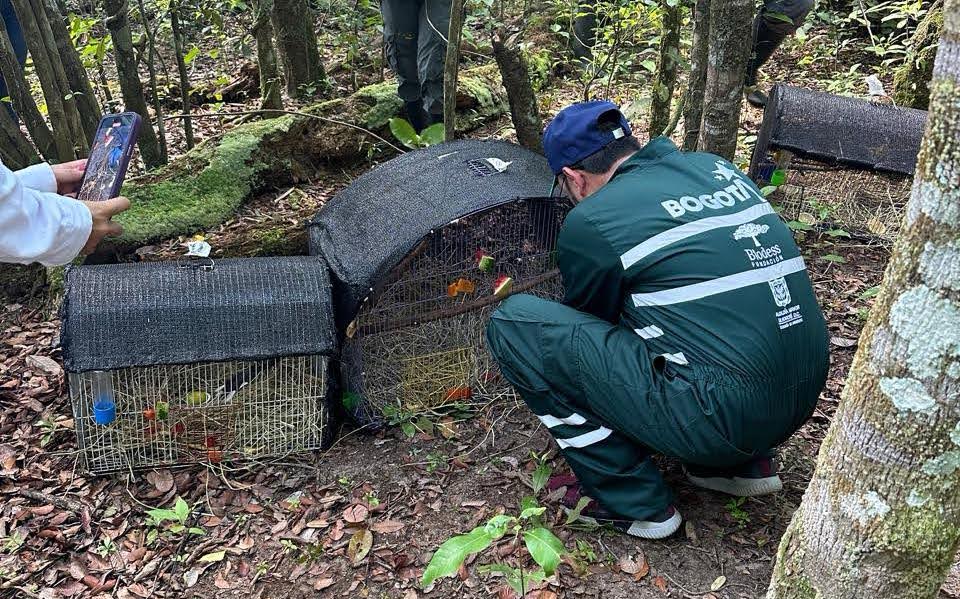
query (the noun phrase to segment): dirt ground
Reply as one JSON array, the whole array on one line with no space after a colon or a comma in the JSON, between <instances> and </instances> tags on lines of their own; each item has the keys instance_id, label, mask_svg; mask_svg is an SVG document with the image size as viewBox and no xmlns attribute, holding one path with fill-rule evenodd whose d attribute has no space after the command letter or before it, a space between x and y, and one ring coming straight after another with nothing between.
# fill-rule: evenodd
<instances>
[{"instance_id":1,"label":"dirt ground","mask_svg":"<svg viewBox=\"0 0 960 599\"><path fill-rule=\"evenodd\" d=\"M346 429L336 445L321 454L272 462L183 467L108 477L88 477L80 467L58 347L58 322L47 304L26 297L0 306L0 574L0 597L149 597L298 599L302 597L444 597L514 597L502 578L480 575L476 566L494 561L531 567L527 554L507 537L452 577L423 590L418 582L431 553L448 537L468 530L499 512L516 513L521 498L530 494L534 455L546 456L555 472L565 468L545 429L515 396L480 403L443 434L422 432L410 439L394 428L374 434ZM533 598L600 597L605 599L688 598L755 599L764 595L777 545L811 475L817 451L839 398L870 299L861 295L879 283L890 249L880 242L807 231L800 242L831 330L832 371L814 416L780 451L784 492L740 502L690 486L674 461L661 462L686 523L677 535L664 541L646 542L605 530L565 525L556 501L542 495L547 520L576 557L561 565L555 576L526 595ZM304 247L300 224L358 172L320 172L315 179L252 201L237 217L206 236L222 255L296 253ZM184 534L148 524L146 510L172 507L179 496L192 508L186 523L203 534ZM141 249L138 256L149 261L182 254L181 238ZM762 113L746 109L744 133L755 132ZM500 136L508 124L503 120L474 135ZM816 65L794 81L817 87ZM370 551L356 550L364 529L373 535ZM558 106L576 95L557 91L549 101ZM264 251L263 239L277 240L278 230L283 243ZM783 72L774 64L768 76Z\"/></svg>"}]
</instances>

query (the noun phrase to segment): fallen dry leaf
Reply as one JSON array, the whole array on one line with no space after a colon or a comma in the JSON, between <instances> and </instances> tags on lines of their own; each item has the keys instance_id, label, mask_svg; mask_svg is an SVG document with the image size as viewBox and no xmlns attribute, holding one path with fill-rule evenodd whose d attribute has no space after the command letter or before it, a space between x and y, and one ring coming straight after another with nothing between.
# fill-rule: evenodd
<instances>
[{"instance_id":1,"label":"fallen dry leaf","mask_svg":"<svg viewBox=\"0 0 960 599\"><path fill-rule=\"evenodd\" d=\"M383 521L376 522L370 526L371 530L378 533L394 533L404 528L404 523L394 520L385 520Z\"/></svg>"},{"instance_id":2,"label":"fallen dry leaf","mask_svg":"<svg viewBox=\"0 0 960 599\"><path fill-rule=\"evenodd\" d=\"M368 508L361 504L354 504L345 509L343 513L343 519L349 523L359 523L365 521L369 513Z\"/></svg>"},{"instance_id":3,"label":"fallen dry leaf","mask_svg":"<svg viewBox=\"0 0 960 599\"><path fill-rule=\"evenodd\" d=\"M367 555L372 547L373 539L372 533L368 529L364 528L354 533L349 542L347 552L353 566L357 566Z\"/></svg>"},{"instance_id":4,"label":"fallen dry leaf","mask_svg":"<svg viewBox=\"0 0 960 599\"><path fill-rule=\"evenodd\" d=\"M668 593L667 592L667 583L663 576L657 575L653 580L653 585L664 594Z\"/></svg>"},{"instance_id":5,"label":"fallen dry leaf","mask_svg":"<svg viewBox=\"0 0 960 599\"><path fill-rule=\"evenodd\" d=\"M334 578L319 578L313 585L313 589L319 591L328 588L334 584Z\"/></svg>"},{"instance_id":6,"label":"fallen dry leaf","mask_svg":"<svg viewBox=\"0 0 960 599\"><path fill-rule=\"evenodd\" d=\"M52 376L58 376L63 373L63 369L56 361L49 357L41 355L30 355L26 357L25 362L28 367L34 369L38 369Z\"/></svg>"},{"instance_id":7,"label":"fallen dry leaf","mask_svg":"<svg viewBox=\"0 0 960 599\"><path fill-rule=\"evenodd\" d=\"M165 469L161 470L152 470L146 474L146 478L160 493L167 493L173 488L174 484L173 476L169 470Z\"/></svg>"}]
</instances>

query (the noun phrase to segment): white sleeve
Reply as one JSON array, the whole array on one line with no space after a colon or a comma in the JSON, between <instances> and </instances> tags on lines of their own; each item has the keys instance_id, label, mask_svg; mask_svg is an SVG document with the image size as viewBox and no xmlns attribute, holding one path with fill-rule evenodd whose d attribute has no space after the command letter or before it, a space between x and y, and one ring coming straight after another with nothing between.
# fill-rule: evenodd
<instances>
[{"instance_id":1,"label":"white sleeve","mask_svg":"<svg viewBox=\"0 0 960 599\"><path fill-rule=\"evenodd\" d=\"M47 193L56 193L57 189L57 182L52 169L48 163L38 163L15 172L24 187Z\"/></svg>"},{"instance_id":2,"label":"white sleeve","mask_svg":"<svg viewBox=\"0 0 960 599\"><path fill-rule=\"evenodd\" d=\"M49 266L66 264L78 255L88 239L92 225L92 219L89 211L83 203L63 196L27 187L19 175L0 163L0 262L10 262L26 264L36 261ZM30 179L37 176L36 172L26 175L33 184L44 185L43 179Z\"/></svg>"}]
</instances>

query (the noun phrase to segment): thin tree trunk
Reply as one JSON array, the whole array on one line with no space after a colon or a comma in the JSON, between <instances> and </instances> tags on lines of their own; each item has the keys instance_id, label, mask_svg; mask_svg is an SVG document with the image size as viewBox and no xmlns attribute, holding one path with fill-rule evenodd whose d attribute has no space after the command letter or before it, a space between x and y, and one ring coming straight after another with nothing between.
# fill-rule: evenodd
<instances>
[{"instance_id":1,"label":"thin tree trunk","mask_svg":"<svg viewBox=\"0 0 960 599\"><path fill-rule=\"evenodd\" d=\"M61 150L38 108L31 93L29 84L26 80L23 69L18 61L6 30L6 24L0 15L0 73L6 83L13 106L24 123L34 143L44 158L48 160L59 160Z\"/></svg>"},{"instance_id":2,"label":"thin tree trunk","mask_svg":"<svg viewBox=\"0 0 960 599\"><path fill-rule=\"evenodd\" d=\"M171 27L176 61L178 69L182 103L182 114L189 115L191 110L190 93L191 86L183 53L183 46L179 20L179 2L171 3L170 11ZM192 120L188 115L182 119L185 136L186 146L188 150L193 148L195 144L193 135Z\"/></svg>"},{"instance_id":3,"label":"thin tree trunk","mask_svg":"<svg viewBox=\"0 0 960 599\"><path fill-rule=\"evenodd\" d=\"M464 6L465 0L452 0L447 39L448 40L445 57L443 89L443 113L445 128L445 140L450 141L454 140L456 136L456 100L457 80L459 72L460 45L462 34L464 15Z\"/></svg>"},{"instance_id":4,"label":"thin tree trunk","mask_svg":"<svg viewBox=\"0 0 960 599\"><path fill-rule=\"evenodd\" d=\"M56 85L60 90L63 107L78 156L85 156L89 148L90 139L86 134L77 103L77 92L82 91L73 88L67 76L64 64L44 6L44 0L14 0L15 7L19 1L25 6L25 10L31 10L40 38L33 41L39 52L45 52L52 73L56 81ZM36 61L36 52L31 48L31 54ZM32 43L28 37L28 47Z\"/></svg>"},{"instance_id":5,"label":"thin tree trunk","mask_svg":"<svg viewBox=\"0 0 960 599\"><path fill-rule=\"evenodd\" d=\"M706 68L706 81L704 95L704 108L698 142L698 150L717 154L732 161L736 152L738 126L742 103L743 84L747 65L751 52L752 26L754 7L752 0L728 0L712 4L710 11L710 37Z\"/></svg>"},{"instance_id":6,"label":"thin tree trunk","mask_svg":"<svg viewBox=\"0 0 960 599\"><path fill-rule=\"evenodd\" d=\"M70 88L73 92L86 140L93 140L102 115L97 99L82 61L71 39L65 23L64 18L54 0L38 0L44 4L47 17L65 73Z\"/></svg>"},{"instance_id":7,"label":"thin tree trunk","mask_svg":"<svg viewBox=\"0 0 960 599\"><path fill-rule=\"evenodd\" d=\"M136 59L129 25L127 0L104 0L108 27L113 41L119 79L122 93L127 109L139 113L144 121L139 134L138 145L143 159L148 168L154 168L165 163L156 135L153 129L136 66Z\"/></svg>"},{"instance_id":8,"label":"thin tree trunk","mask_svg":"<svg viewBox=\"0 0 960 599\"><path fill-rule=\"evenodd\" d=\"M710 12L710 0L695 0L692 13L693 29L692 44L690 54L690 73L685 92L686 96L685 106L683 114L684 126L684 136L681 149L688 151L696 150L702 121L704 93L706 82L706 70L709 42Z\"/></svg>"},{"instance_id":9,"label":"thin tree trunk","mask_svg":"<svg viewBox=\"0 0 960 599\"><path fill-rule=\"evenodd\" d=\"M147 49L147 65L152 101L157 123L157 135L162 159L165 163L168 159L168 147L165 130L164 114L158 86L156 71L156 63L158 56L156 49L156 30L150 23L151 19L147 17L146 8L143 0L138 0L138 5L146 39Z\"/></svg>"},{"instance_id":10,"label":"thin tree trunk","mask_svg":"<svg viewBox=\"0 0 960 599\"><path fill-rule=\"evenodd\" d=\"M935 65L928 122L905 219L878 297L863 332L839 408L819 453L817 468L801 503L781 542L767 599L804 599L816 596L834 599L934 599L960 544L960 353L960 180L960 0L947 0L944 32Z\"/></svg>"},{"instance_id":11,"label":"thin tree trunk","mask_svg":"<svg viewBox=\"0 0 960 599\"><path fill-rule=\"evenodd\" d=\"M53 137L57 149L56 158L63 162L77 158L72 130L65 111L64 93L59 88L54 71L42 42L40 30L27 0L12 0L18 16L44 97L53 131Z\"/></svg>"},{"instance_id":12,"label":"thin tree trunk","mask_svg":"<svg viewBox=\"0 0 960 599\"><path fill-rule=\"evenodd\" d=\"M896 104L926 110L928 107L930 91L929 85L937 52L937 45L943 29L943 2L938 0L930 6L927 14L918 26L911 38L909 50L902 66L895 71L894 80L893 98Z\"/></svg>"},{"instance_id":13,"label":"thin tree trunk","mask_svg":"<svg viewBox=\"0 0 960 599\"><path fill-rule=\"evenodd\" d=\"M275 0L272 13L272 18L277 40L278 49L283 65L287 91L291 97L301 98L318 94L323 95L328 91L329 85L320 56L314 26L314 18L306 0Z\"/></svg>"},{"instance_id":14,"label":"thin tree trunk","mask_svg":"<svg viewBox=\"0 0 960 599\"><path fill-rule=\"evenodd\" d=\"M16 170L40 161L39 157L33 147L22 133L18 125L11 117L6 108L0 108L0 151L5 165L12 170Z\"/></svg>"},{"instance_id":15,"label":"thin tree trunk","mask_svg":"<svg viewBox=\"0 0 960 599\"><path fill-rule=\"evenodd\" d=\"M528 64L519 48L510 40L503 40L503 33L498 33L493 36L492 45L493 51L509 100L512 118L518 141L522 146L539 153L543 153L541 134L543 127L536 96L530 81Z\"/></svg>"},{"instance_id":16,"label":"thin tree trunk","mask_svg":"<svg viewBox=\"0 0 960 599\"><path fill-rule=\"evenodd\" d=\"M270 18L273 8L273 0L254 0L255 4L253 35L256 41L257 50L262 109L283 109L283 104L281 94L280 79L274 42L274 31Z\"/></svg>"},{"instance_id":17,"label":"thin tree trunk","mask_svg":"<svg viewBox=\"0 0 960 599\"><path fill-rule=\"evenodd\" d=\"M679 0L662 0L661 4L662 18L661 36L658 61L651 102L649 137L652 138L663 134L670 124L670 111L672 99L677 79L680 61L680 49L681 5Z\"/></svg>"}]
</instances>

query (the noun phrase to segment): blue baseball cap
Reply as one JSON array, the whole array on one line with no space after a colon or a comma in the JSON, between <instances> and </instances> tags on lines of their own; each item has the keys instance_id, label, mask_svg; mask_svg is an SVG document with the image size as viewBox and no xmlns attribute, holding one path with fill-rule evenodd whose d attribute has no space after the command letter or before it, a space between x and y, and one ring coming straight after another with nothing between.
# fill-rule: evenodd
<instances>
[{"instance_id":1,"label":"blue baseball cap","mask_svg":"<svg viewBox=\"0 0 960 599\"><path fill-rule=\"evenodd\" d=\"M559 175L565 166L570 166L599 151L614 140L631 135L631 130L628 122L615 104L609 101L590 101L570 105L560 111L545 129L543 136L544 151L550 167L555 175Z\"/></svg>"}]
</instances>

